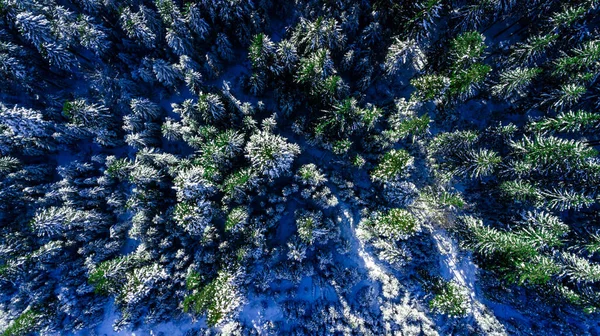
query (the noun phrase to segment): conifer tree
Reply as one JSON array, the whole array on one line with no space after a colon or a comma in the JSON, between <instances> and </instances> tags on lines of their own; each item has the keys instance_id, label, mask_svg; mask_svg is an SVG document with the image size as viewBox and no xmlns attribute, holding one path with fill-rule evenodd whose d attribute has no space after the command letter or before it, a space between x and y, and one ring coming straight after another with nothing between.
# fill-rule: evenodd
<instances>
[{"instance_id":1,"label":"conifer tree","mask_svg":"<svg viewBox=\"0 0 600 336\"><path fill-rule=\"evenodd\" d=\"M295 157L300 153L299 145L287 143L283 137L274 134L268 131L263 130L252 135L246 147L246 156L250 161L252 165L258 172L271 178L276 178L290 173L291 166Z\"/></svg>"}]
</instances>

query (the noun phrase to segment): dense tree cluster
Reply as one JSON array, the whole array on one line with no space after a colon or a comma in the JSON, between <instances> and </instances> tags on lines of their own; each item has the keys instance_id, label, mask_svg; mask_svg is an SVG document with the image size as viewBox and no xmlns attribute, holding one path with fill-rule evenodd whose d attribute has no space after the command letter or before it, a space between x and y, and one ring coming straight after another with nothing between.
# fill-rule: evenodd
<instances>
[{"instance_id":1,"label":"dense tree cluster","mask_svg":"<svg viewBox=\"0 0 600 336\"><path fill-rule=\"evenodd\" d=\"M505 334L547 332L555 334L599 333L600 295L600 2L596 0L460 0L371 1L175 0L98 1L0 0L0 331L1 335L111 333L100 328L108 322L115 332L141 330L167 322L186 326L188 334L262 335ZM515 315L522 325L511 324Z\"/></svg>"}]
</instances>

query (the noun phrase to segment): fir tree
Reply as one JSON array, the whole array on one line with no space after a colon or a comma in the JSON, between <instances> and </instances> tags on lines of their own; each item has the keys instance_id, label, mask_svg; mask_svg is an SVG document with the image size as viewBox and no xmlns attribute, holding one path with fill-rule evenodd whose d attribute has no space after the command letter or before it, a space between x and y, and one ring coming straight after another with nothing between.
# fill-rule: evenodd
<instances>
[{"instance_id":1,"label":"fir tree","mask_svg":"<svg viewBox=\"0 0 600 336\"><path fill-rule=\"evenodd\" d=\"M258 172L271 178L276 178L283 175L289 174L291 166L295 157L300 153L299 145L287 143L282 137L263 130L250 136L250 140L246 146L246 157L248 157L252 165Z\"/></svg>"},{"instance_id":2,"label":"fir tree","mask_svg":"<svg viewBox=\"0 0 600 336\"><path fill-rule=\"evenodd\" d=\"M379 163L371 173L372 180L385 181L392 181L400 177L406 173L406 169L413 163L413 157L407 152L403 150L391 150L383 155Z\"/></svg>"}]
</instances>

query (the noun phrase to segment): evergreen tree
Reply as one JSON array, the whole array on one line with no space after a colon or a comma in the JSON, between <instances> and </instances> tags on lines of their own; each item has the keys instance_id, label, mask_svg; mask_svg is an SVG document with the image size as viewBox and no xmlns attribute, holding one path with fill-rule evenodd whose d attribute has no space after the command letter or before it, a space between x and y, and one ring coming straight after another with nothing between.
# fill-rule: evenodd
<instances>
[{"instance_id":1,"label":"evergreen tree","mask_svg":"<svg viewBox=\"0 0 600 336\"><path fill-rule=\"evenodd\" d=\"M379 181L392 181L400 177L406 173L406 169L413 163L413 157L407 152L403 150L391 150L383 155L379 163L371 173L371 179Z\"/></svg>"},{"instance_id":2,"label":"evergreen tree","mask_svg":"<svg viewBox=\"0 0 600 336\"><path fill-rule=\"evenodd\" d=\"M262 174L272 178L276 178L283 175L289 174L294 159L300 152L299 145L287 143L283 137L274 134L268 131L263 130L252 135L246 147L246 155L255 169Z\"/></svg>"},{"instance_id":3,"label":"evergreen tree","mask_svg":"<svg viewBox=\"0 0 600 336\"><path fill-rule=\"evenodd\" d=\"M507 98L515 93L519 96L525 96L526 92L524 91L534 78L541 73L541 69L537 68L514 68L516 69L504 72L500 74L499 82L491 88L493 94L500 97Z\"/></svg>"}]
</instances>

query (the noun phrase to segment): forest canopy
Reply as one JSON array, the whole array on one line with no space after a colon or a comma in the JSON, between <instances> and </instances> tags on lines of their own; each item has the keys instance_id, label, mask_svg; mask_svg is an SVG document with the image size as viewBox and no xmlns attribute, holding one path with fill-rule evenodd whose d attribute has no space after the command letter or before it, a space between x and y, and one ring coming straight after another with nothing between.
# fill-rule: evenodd
<instances>
[{"instance_id":1,"label":"forest canopy","mask_svg":"<svg viewBox=\"0 0 600 336\"><path fill-rule=\"evenodd\" d=\"M0 0L0 335L434 335L594 335L600 331L600 0L389 0L285 1L263 0Z\"/></svg>"}]
</instances>

